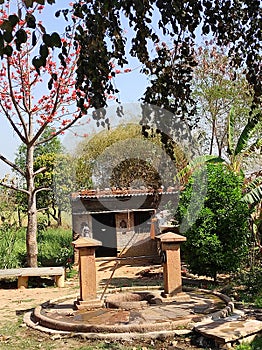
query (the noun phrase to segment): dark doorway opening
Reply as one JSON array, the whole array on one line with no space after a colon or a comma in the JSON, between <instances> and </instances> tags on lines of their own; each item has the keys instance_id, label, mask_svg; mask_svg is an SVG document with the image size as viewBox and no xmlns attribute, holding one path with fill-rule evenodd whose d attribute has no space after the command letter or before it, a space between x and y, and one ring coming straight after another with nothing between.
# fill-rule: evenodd
<instances>
[{"instance_id":1,"label":"dark doorway opening","mask_svg":"<svg viewBox=\"0 0 262 350\"><path fill-rule=\"evenodd\" d=\"M138 212L134 212L134 223L135 227L134 228L136 233L143 232L150 232L151 218L153 214L153 211L136 211Z\"/></svg>"},{"instance_id":2,"label":"dark doorway opening","mask_svg":"<svg viewBox=\"0 0 262 350\"><path fill-rule=\"evenodd\" d=\"M108 257L117 256L117 241L116 232L115 213L104 213L102 214L92 214L92 224L93 238L102 242L102 246L96 249L96 257Z\"/></svg>"}]
</instances>

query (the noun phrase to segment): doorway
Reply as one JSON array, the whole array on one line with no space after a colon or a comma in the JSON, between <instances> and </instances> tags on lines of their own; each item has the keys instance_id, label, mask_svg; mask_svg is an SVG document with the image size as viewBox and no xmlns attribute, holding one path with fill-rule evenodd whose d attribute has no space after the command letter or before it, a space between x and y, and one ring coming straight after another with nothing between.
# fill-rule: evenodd
<instances>
[{"instance_id":1,"label":"doorway","mask_svg":"<svg viewBox=\"0 0 262 350\"><path fill-rule=\"evenodd\" d=\"M96 257L108 257L117 256L117 245L116 230L115 213L104 213L102 214L92 214L92 224L93 238L102 242L102 246L97 248L96 253Z\"/></svg>"}]
</instances>

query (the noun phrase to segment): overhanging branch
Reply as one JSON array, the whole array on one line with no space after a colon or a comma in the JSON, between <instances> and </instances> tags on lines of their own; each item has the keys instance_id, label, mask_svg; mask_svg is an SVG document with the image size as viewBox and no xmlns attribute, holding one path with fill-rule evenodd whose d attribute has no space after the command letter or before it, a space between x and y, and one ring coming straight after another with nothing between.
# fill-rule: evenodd
<instances>
[{"instance_id":1,"label":"overhanging branch","mask_svg":"<svg viewBox=\"0 0 262 350\"><path fill-rule=\"evenodd\" d=\"M49 191L53 190L49 187L40 187L34 190L34 194L37 194L38 192L45 191Z\"/></svg>"},{"instance_id":2,"label":"overhanging branch","mask_svg":"<svg viewBox=\"0 0 262 350\"><path fill-rule=\"evenodd\" d=\"M35 176L43 172L47 169L47 167L43 167L41 168L36 171L35 171L33 175Z\"/></svg>"},{"instance_id":3,"label":"overhanging branch","mask_svg":"<svg viewBox=\"0 0 262 350\"><path fill-rule=\"evenodd\" d=\"M9 160L2 155L0 153L0 159L5 163L18 172L23 176L25 177L25 175L26 177L25 172L23 172L23 170L14 163Z\"/></svg>"},{"instance_id":4,"label":"overhanging branch","mask_svg":"<svg viewBox=\"0 0 262 350\"><path fill-rule=\"evenodd\" d=\"M26 189L19 188L11 184L10 184L0 181L0 186L1 186L11 189L15 191L21 192L26 194L29 195L29 191L25 190Z\"/></svg>"}]
</instances>

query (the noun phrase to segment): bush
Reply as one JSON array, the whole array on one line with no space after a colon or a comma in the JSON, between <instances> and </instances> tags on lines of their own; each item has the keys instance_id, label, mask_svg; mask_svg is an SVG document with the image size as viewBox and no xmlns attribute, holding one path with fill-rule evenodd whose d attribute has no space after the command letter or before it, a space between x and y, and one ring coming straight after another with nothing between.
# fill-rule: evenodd
<instances>
[{"instance_id":1,"label":"bush","mask_svg":"<svg viewBox=\"0 0 262 350\"><path fill-rule=\"evenodd\" d=\"M262 307L262 267L253 267L249 270L242 270L238 275L236 279L237 285L241 285L245 288L240 292L240 297L243 301L248 302L253 302L255 303L257 307Z\"/></svg>"},{"instance_id":2,"label":"bush","mask_svg":"<svg viewBox=\"0 0 262 350\"><path fill-rule=\"evenodd\" d=\"M184 257L191 271L196 274L209 276L216 279L217 273L226 273L236 271L247 256L250 234L248 228L248 218L250 213L248 207L242 200L242 178L231 171L222 164L207 164L207 191L202 208L196 220L186 232L187 241L182 246ZM180 223L184 217L191 223L192 217L195 213L189 213L187 209L191 198L194 181L198 178L196 173L191 178L187 187L181 194L178 209L176 214L176 218Z\"/></svg>"},{"instance_id":3,"label":"bush","mask_svg":"<svg viewBox=\"0 0 262 350\"><path fill-rule=\"evenodd\" d=\"M38 229L38 266L60 266L71 267L73 259L72 234L71 229L57 228L50 228L46 229L42 222ZM3 223L0 227L0 269L9 268L24 267L26 264L26 232L25 228L18 228L15 224Z\"/></svg>"},{"instance_id":4,"label":"bush","mask_svg":"<svg viewBox=\"0 0 262 350\"><path fill-rule=\"evenodd\" d=\"M4 222L0 227L0 257L1 255L0 264L0 269L13 268L23 266L23 262L26 252L25 242L21 242L20 238L24 235L24 229L18 228L16 224L8 222Z\"/></svg>"},{"instance_id":5,"label":"bush","mask_svg":"<svg viewBox=\"0 0 262 350\"><path fill-rule=\"evenodd\" d=\"M71 229L57 228L47 228L42 230L38 232L38 261L39 265L46 266L61 266L70 267L72 262L73 254L72 237L72 233Z\"/></svg>"}]
</instances>

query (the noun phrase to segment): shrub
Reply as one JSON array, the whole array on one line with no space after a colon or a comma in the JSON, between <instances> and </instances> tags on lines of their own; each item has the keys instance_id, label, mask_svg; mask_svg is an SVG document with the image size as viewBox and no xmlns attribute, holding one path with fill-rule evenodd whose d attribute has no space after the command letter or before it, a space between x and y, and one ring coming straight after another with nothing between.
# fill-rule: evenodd
<instances>
[{"instance_id":1,"label":"shrub","mask_svg":"<svg viewBox=\"0 0 262 350\"><path fill-rule=\"evenodd\" d=\"M18 228L16 224L8 222L4 222L0 227L0 257L1 255L0 264L0 269L13 268L23 266L23 257L26 253L25 241L22 243L20 239L24 233L24 229Z\"/></svg>"},{"instance_id":2,"label":"shrub","mask_svg":"<svg viewBox=\"0 0 262 350\"><path fill-rule=\"evenodd\" d=\"M71 267L73 259L72 235L72 231L70 229L58 228L46 228L42 221L38 231L38 258L39 266L59 266ZM0 227L0 269L9 268L24 267L26 263L26 239L25 241L26 233L25 228L19 228L15 224L8 223L3 223Z\"/></svg>"},{"instance_id":3,"label":"shrub","mask_svg":"<svg viewBox=\"0 0 262 350\"><path fill-rule=\"evenodd\" d=\"M256 307L262 307L262 267L253 267L249 270L242 270L238 275L236 281L238 284L243 286L244 288L240 293L240 297L243 301L248 302L256 302L254 303L258 306Z\"/></svg>"},{"instance_id":4,"label":"shrub","mask_svg":"<svg viewBox=\"0 0 262 350\"><path fill-rule=\"evenodd\" d=\"M46 266L55 266L62 265L66 267L70 267L73 255L72 237L72 233L71 229L57 228L46 228L48 229L43 229L39 232L38 241L38 252L39 250L38 259L39 265Z\"/></svg>"},{"instance_id":5,"label":"shrub","mask_svg":"<svg viewBox=\"0 0 262 350\"><path fill-rule=\"evenodd\" d=\"M249 235L248 224L249 210L247 205L241 200L242 196L242 178L231 171L222 164L208 164L206 169L207 171L207 191L202 208L196 220L186 232L187 241L182 246L184 257L191 271L196 274L209 276L216 279L217 273L226 273L236 271L247 256L250 234ZM191 223L192 217L196 213L188 213L188 207L189 199L191 198L194 181L198 178L196 173L191 178L188 185L181 194L178 209L176 214L176 218L180 223L184 217Z\"/></svg>"}]
</instances>

